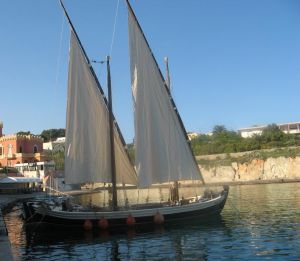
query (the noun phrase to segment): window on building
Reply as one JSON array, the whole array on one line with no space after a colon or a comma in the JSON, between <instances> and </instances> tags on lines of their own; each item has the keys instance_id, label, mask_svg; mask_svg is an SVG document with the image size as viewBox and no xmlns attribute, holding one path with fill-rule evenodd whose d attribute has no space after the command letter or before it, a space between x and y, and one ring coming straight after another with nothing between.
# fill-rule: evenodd
<instances>
[{"instance_id":1,"label":"window on building","mask_svg":"<svg viewBox=\"0 0 300 261\"><path fill-rule=\"evenodd\" d=\"M23 149L21 145L19 148L19 153L22 153Z\"/></svg>"},{"instance_id":2,"label":"window on building","mask_svg":"<svg viewBox=\"0 0 300 261\"><path fill-rule=\"evenodd\" d=\"M36 153L38 152L38 148L37 145L34 145L33 152Z\"/></svg>"},{"instance_id":3,"label":"window on building","mask_svg":"<svg viewBox=\"0 0 300 261\"><path fill-rule=\"evenodd\" d=\"M8 150L7 155L8 157L12 157L13 153L12 148L13 148L12 144L8 144L8 148L7 146Z\"/></svg>"},{"instance_id":4,"label":"window on building","mask_svg":"<svg viewBox=\"0 0 300 261\"><path fill-rule=\"evenodd\" d=\"M0 156L3 156L4 152L4 149L2 145L0 145Z\"/></svg>"}]
</instances>

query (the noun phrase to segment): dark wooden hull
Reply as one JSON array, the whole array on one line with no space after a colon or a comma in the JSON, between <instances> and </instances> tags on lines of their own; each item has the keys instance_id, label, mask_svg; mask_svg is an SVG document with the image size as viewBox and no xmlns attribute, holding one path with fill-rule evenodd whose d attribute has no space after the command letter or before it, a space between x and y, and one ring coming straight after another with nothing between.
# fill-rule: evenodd
<instances>
[{"instance_id":1,"label":"dark wooden hull","mask_svg":"<svg viewBox=\"0 0 300 261\"><path fill-rule=\"evenodd\" d=\"M220 213L225 205L228 194L228 186L219 197L206 202L196 203L192 203L187 205L179 206L164 207L149 209L103 212L77 212L57 211L53 211L45 209L38 209L34 207L32 202L24 202L23 206L25 219L27 224L33 223L34 224L38 223L41 224L53 225L66 228L78 228L83 229L87 219L92 223L92 228L99 228L99 220L104 217L108 223L108 229L116 229L127 228L131 225L128 225L127 220L128 216L131 215L135 218L134 226L139 227L155 225L154 217L158 212L163 218L165 224L191 220L207 220L213 217L217 217Z\"/></svg>"}]
</instances>

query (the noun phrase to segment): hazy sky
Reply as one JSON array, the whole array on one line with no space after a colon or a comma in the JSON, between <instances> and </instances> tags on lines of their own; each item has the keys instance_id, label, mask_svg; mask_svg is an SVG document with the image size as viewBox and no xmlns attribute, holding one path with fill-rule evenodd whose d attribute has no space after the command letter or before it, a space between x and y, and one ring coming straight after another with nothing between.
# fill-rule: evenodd
<instances>
[{"instance_id":1,"label":"hazy sky","mask_svg":"<svg viewBox=\"0 0 300 261\"><path fill-rule=\"evenodd\" d=\"M187 131L208 132L217 124L222 124L232 130L257 124L282 123L293 121L300 121L300 2L285 0L231 0L131 0L132 5L163 73L165 72L163 58L168 55L172 86L172 93ZM67 82L69 38L69 27L57 0L12 0L0 2L0 97L1 103L0 118L4 123L4 133L8 134L23 130L38 134L44 129L65 127L66 94ZM114 18L118 0L65 0L66 7L90 59L104 59L109 52L112 40ZM132 99L131 98L129 66L127 16L125 1L120 0L111 64L113 91L114 112L126 140L130 143L134 135ZM106 91L106 74L104 65L94 65L102 86Z\"/></svg>"}]
</instances>

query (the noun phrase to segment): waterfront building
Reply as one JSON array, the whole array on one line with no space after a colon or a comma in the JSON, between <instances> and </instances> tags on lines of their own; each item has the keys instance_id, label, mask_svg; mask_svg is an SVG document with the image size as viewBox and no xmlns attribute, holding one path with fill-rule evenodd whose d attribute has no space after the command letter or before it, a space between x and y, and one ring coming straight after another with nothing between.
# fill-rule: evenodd
<instances>
[{"instance_id":1,"label":"waterfront building","mask_svg":"<svg viewBox=\"0 0 300 261\"><path fill-rule=\"evenodd\" d=\"M35 135L30 134L28 135L15 134L7 135L3 135L3 124L4 123L0 122L0 166L15 166L15 164L28 163L34 163L42 161L46 161L50 160L49 156L43 153L43 141L42 137Z\"/></svg>"},{"instance_id":2,"label":"waterfront building","mask_svg":"<svg viewBox=\"0 0 300 261\"><path fill-rule=\"evenodd\" d=\"M39 179L45 180L46 177L51 175L53 176L55 172L55 162L53 161L46 161L48 162L43 162L25 163L21 163L15 164L15 168L26 177L37 178L41 178Z\"/></svg>"},{"instance_id":3,"label":"waterfront building","mask_svg":"<svg viewBox=\"0 0 300 261\"><path fill-rule=\"evenodd\" d=\"M239 129L238 131L242 137L247 138L251 137L255 135L261 135L263 131L267 126L268 125L264 125L260 126L257 126ZM292 123L277 124L280 130L287 134L300 134L300 122L290 122Z\"/></svg>"}]
</instances>

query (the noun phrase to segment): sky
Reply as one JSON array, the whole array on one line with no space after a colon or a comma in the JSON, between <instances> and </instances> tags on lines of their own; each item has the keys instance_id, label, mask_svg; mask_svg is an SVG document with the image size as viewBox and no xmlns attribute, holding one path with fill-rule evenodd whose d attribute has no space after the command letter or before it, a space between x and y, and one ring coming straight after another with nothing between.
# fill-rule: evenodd
<instances>
[{"instance_id":1,"label":"sky","mask_svg":"<svg viewBox=\"0 0 300 261\"><path fill-rule=\"evenodd\" d=\"M165 74L164 57L168 56L172 89L172 94L187 131L205 133L210 132L215 125L224 125L230 130L259 125L300 121L299 109L300 87L300 2L295 0L226 0L131 0L132 6L154 54L163 74ZM58 0L11 0L0 2L0 119L4 124L4 134L11 134L20 131L28 131L39 135L43 130L53 128L65 128L69 38L69 27ZM91 60L104 60L107 55L111 54L111 68L113 92L113 110L126 141L131 142L134 136L133 109L130 85L127 16L125 1L120 0L117 14L118 0L63 0L87 54ZM104 65L93 64L102 86L106 92L106 69ZM116 22L114 38L113 37L115 16Z\"/></svg>"}]
</instances>

